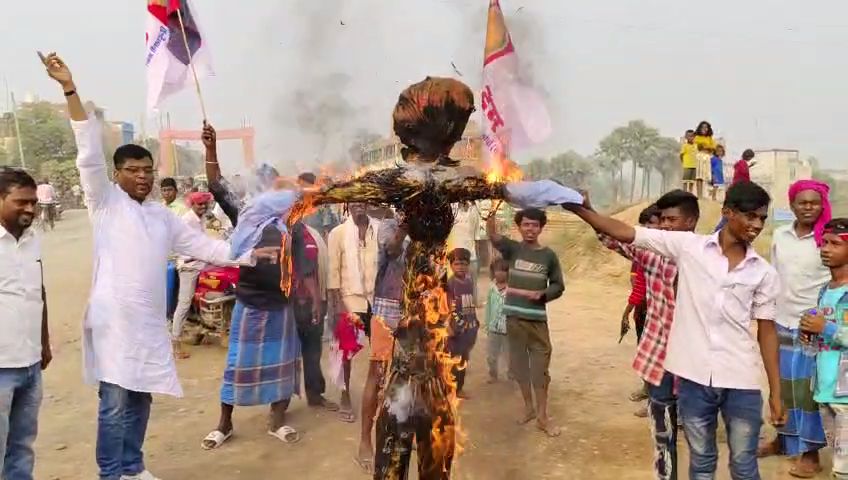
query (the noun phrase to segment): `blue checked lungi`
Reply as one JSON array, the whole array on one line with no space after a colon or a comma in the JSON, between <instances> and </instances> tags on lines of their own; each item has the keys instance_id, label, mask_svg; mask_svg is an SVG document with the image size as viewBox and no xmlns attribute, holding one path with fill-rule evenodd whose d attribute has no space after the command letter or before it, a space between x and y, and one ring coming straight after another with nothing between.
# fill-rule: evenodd
<instances>
[{"instance_id":1,"label":"blue checked lungi","mask_svg":"<svg viewBox=\"0 0 848 480\"><path fill-rule=\"evenodd\" d=\"M293 309L287 305L284 309L270 311L255 309L237 302L233 310L226 364L221 391L221 403L242 406L265 405L291 398L293 394L299 394L300 370L300 342L297 332Z\"/></svg>"},{"instance_id":2,"label":"blue checked lungi","mask_svg":"<svg viewBox=\"0 0 848 480\"><path fill-rule=\"evenodd\" d=\"M779 343L779 359L782 399L788 415L786 426L778 430L781 442L782 453L788 456L795 456L826 447L826 439L819 407L813 399L813 384L816 367L816 355L818 348L814 346L805 348L800 342L797 329L789 329L777 324Z\"/></svg>"}]
</instances>

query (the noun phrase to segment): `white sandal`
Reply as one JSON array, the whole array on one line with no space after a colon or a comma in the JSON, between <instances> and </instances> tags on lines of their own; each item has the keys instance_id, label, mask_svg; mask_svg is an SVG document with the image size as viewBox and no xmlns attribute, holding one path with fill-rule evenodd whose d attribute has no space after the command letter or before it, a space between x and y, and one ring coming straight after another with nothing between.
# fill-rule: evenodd
<instances>
[{"instance_id":1,"label":"white sandal","mask_svg":"<svg viewBox=\"0 0 848 480\"><path fill-rule=\"evenodd\" d=\"M204 439L201 444L201 448L205 450L213 450L218 448L229 439L232 435L232 431L225 434L220 431L216 430L209 433ZM207 445L207 442L211 442L214 444L211 446Z\"/></svg>"},{"instance_id":2,"label":"white sandal","mask_svg":"<svg viewBox=\"0 0 848 480\"><path fill-rule=\"evenodd\" d=\"M283 442L289 444L294 444L299 442L301 438L300 434L296 430L289 426L285 425L274 431L268 431L269 435L273 436ZM288 439L293 435L295 437L292 439Z\"/></svg>"}]
</instances>

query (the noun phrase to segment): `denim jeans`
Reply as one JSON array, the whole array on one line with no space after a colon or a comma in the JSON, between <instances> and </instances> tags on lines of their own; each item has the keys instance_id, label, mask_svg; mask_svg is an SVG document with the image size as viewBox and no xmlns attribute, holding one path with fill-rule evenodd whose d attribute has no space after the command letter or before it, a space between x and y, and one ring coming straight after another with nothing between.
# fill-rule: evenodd
<instances>
[{"instance_id":1,"label":"denim jeans","mask_svg":"<svg viewBox=\"0 0 848 480\"><path fill-rule=\"evenodd\" d=\"M714 480L717 466L718 452L716 441L716 434L719 411L722 416L725 424L730 455L730 473L733 480L760 480L757 457L757 446L762 423L762 410L763 402L760 390L727 389L704 386L681 378L679 388L679 402L684 428L690 451L690 480Z\"/></svg>"},{"instance_id":2,"label":"denim jeans","mask_svg":"<svg viewBox=\"0 0 848 480\"><path fill-rule=\"evenodd\" d=\"M17 368L0 368L0 478L7 480L32 480L35 456L32 446L37 435L39 409L42 399L42 385L41 366L40 362L29 367Z\"/></svg>"},{"instance_id":3,"label":"denim jeans","mask_svg":"<svg viewBox=\"0 0 848 480\"><path fill-rule=\"evenodd\" d=\"M143 459L142 448L149 418L152 396L148 393L129 391L117 385L101 382L99 389L99 403L96 457L101 480L120 480L121 475L137 475L145 470Z\"/></svg>"},{"instance_id":4,"label":"denim jeans","mask_svg":"<svg viewBox=\"0 0 848 480\"><path fill-rule=\"evenodd\" d=\"M648 410L651 427L655 440L654 470L657 480L677 480L677 400L674 394L674 376L666 371L659 386L648 384L649 406Z\"/></svg>"}]
</instances>

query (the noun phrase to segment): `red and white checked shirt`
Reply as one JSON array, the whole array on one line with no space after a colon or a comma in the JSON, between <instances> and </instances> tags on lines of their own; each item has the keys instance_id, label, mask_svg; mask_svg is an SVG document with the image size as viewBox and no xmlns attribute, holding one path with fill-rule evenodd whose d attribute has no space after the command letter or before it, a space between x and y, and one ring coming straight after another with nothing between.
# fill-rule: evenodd
<instances>
[{"instance_id":1,"label":"red and white checked shirt","mask_svg":"<svg viewBox=\"0 0 848 480\"><path fill-rule=\"evenodd\" d=\"M676 263L651 251L620 242L600 233L599 238L603 245L637 264L643 269L647 285L647 316L645 325L632 366L639 376L648 383L656 386L660 385L665 372L664 366L670 329L672 324L675 306L675 287L678 271Z\"/></svg>"}]
</instances>

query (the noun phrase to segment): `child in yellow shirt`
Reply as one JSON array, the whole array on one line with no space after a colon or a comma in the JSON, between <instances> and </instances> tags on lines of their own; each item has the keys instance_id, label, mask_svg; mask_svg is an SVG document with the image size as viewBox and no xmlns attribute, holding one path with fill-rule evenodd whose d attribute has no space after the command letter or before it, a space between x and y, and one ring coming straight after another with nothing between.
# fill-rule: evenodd
<instances>
[{"instance_id":1,"label":"child in yellow shirt","mask_svg":"<svg viewBox=\"0 0 848 480\"><path fill-rule=\"evenodd\" d=\"M685 139L681 146L680 156L683 170L683 190L694 194L697 168L697 147L695 143L695 133L692 129L685 132Z\"/></svg>"}]
</instances>

